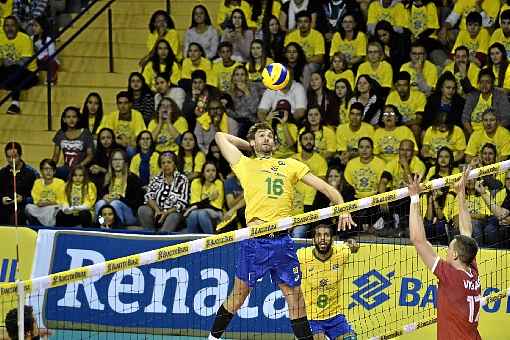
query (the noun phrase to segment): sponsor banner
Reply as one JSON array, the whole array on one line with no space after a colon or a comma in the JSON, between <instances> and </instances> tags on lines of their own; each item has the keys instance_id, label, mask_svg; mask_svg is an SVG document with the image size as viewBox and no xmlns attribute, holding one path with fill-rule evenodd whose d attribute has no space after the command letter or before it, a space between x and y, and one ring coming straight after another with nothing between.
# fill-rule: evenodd
<instances>
[{"instance_id":1,"label":"sponsor banner","mask_svg":"<svg viewBox=\"0 0 510 340\"><path fill-rule=\"evenodd\" d=\"M42 230L40 234L33 277L37 277L66 271L65 276L51 275L52 279L67 280L74 276L85 275L85 281L49 289L31 296L31 304L40 309L42 320L47 326L62 325L71 328L82 328L92 324L96 328L143 332L152 332L156 329L165 333L194 332L205 334L210 328L217 310L233 286L238 244L229 244L217 247L230 239L230 234L216 236L204 247L212 249L175 258L179 254L190 253L189 244L183 237L112 234L94 232ZM421 264L414 247L383 244L362 244L359 253L351 256L349 263L342 268L331 268L344 272L342 292L343 311L362 338L380 335L412 322L419 322L435 315L437 284L434 275ZM290 333L290 325L286 305L281 293L267 276L262 278L229 327L231 338L236 332L251 333ZM510 283L509 251L483 249L478 256L483 295L496 293ZM510 321L510 305L507 297L490 302L481 309L480 328L483 338L504 339L509 337L506 331L497 325ZM97 276L77 268L180 243L182 247L171 247L172 252L157 250L157 258L164 261L133 268L137 262L143 264L143 254L122 260L110 262L105 270L108 274ZM404 337L411 340L434 336L435 326L431 326ZM325 281L322 285L327 288L329 282Z\"/></svg>"},{"instance_id":2,"label":"sponsor banner","mask_svg":"<svg viewBox=\"0 0 510 340\"><path fill-rule=\"evenodd\" d=\"M16 307L17 300L15 296L12 296L11 292L16 290L16 286L14 282L17 280L26 280L30 278L37 237L37 233L29 228L19 227L18 228L5 226L0 226L0 284L2 284L0 291L0 325L4 322L6 313L11 309ZM17 257L17 250L19 255L19 260ZM18 244L18 250L15 248ZM19 276L16 275L19 270Z\"/></svg>"}]
</instances>

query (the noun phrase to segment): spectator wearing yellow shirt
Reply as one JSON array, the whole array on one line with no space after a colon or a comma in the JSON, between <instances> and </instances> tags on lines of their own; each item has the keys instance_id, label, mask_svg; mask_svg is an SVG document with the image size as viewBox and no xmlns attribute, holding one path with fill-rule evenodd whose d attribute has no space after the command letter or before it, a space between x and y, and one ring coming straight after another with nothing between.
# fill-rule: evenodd
<instances>
[{"instance_id":1,"label":"spectator wearing yellow shirt","mask_svg":"<svg viewBox=\"0 0 510 340\"><path fill-rule=\"evenodd\" d=\"M180 44L180 38L178 33L175 29L175 24L167 12L163 10L158 10L153 13L149 22L149 34L146 42L148 54L140 60L140 65L144 65L150 56L152 52L156 47L156 43L161 40L167 41L170 45L171 49L177 60L182 60L182 52Z\"/></svg>"},{"instance_id":2,"label":"spectator wearing yellow shirt","mask_svg":"<svg viewBox=\"0 0 510 340\"><path fill-rule=\"evenodd\" d=\"M498 151L496 146L492 143L485 143L482 148L478 157L473 158L470 163L471 167L475 168L494 164L498 162ZM485 187L490 190L494 196L503 186L505 173L501 173L503 172L491 175L487 175L479 178L482 182Z\"/></svg>"},{"instance_id":3,"label":"spectator wearing yellow shirt","mask_svg":"<svg viewBox=\"0 0 510 340\"><path fill-rule=\"evenodd\" d=\"M335 100L338 107L339 119L339 124L349 123L349 114L350 100L353 94L352 87L347 79L338 79L335 84Z\"/></svg>"},{"instance_id":4,"label":"spectator wearing yellow shirt","mask_svg":"<svg viewBox=\"0 0 510 340\"><path fill-rule=\"evenodd\" d=\"M228 24L232 17L233 11L237 9L241 10L246 18L250 18L252 14L251 8L249 3L243 0L221 0L218 8L217 17L217 25L223 30L227 28Z\"/></svg>"},{"instance_id":5,"label":"spectator wearing yellow shirt","mask_svg":"<svg viewBox=\"0 0 510 340\"><path fill-rule=\"evenodd\" d=\"M219 177L215 162L208 161L203 164L201 171L200 177L193 180L191 184L191 189L190 206L183 216L186 217L187 233L197 234L199 233L214 234L216 225L220 222L223 216L224 194L224 187L223 182Z\"/></svg>"},{"instance_id":6,"label":"spectator wearing yellow shirt","mask_svg":"<svg viewBox=\"0 0 510 340\"><path fill-rule=\"evenodd\" d=\"M200 149L196 137L192 131L187 131L182 134L180 143L178 151L178 169L191 181L195 178L199 177L203 166L205 162L206 158L204 153Z\"/></svg>"},{"instance_id":7,"label":"spectator wearing yellow shirt","mask_svg":"<svg viewBox=\"0 0 510 340\"><path fill-rule=\"evenodd\" d=\"M470 211L473 229L473 237L480 246L493 246L499 243L500 241L498 221L497 217L493 215L489 207L483 199L483 194L488 190L479 179L471 179L466 182L466 202L469 213ZM458 213L456 210L454 213Z\"/></svg>"},{"instance_id":8,"label":"spectator wearing yellow shirt","mask_svg":"<svg viewBox=\"0 0 510 340\"><path fill-rule=\"evenodd\" d=\"M496 87L504 89L507 91L510 91L510 77L509 62L507 57L507 53L504 47L501 43L495 43L489 47L489 58L487 67L492 71L496 79L495 84Z\"/></svg>"},{"instance_id":9,"label":"spectator wearing yellow shirt","mask_svg":"<svg viewBox=\"0 0 510 340\"><path fill-rule=\"evenodd\" d=\"M472 91L473 87L477 85L477 81L480 70L476 63L471 63L469 55L469 49L465 46L462 45L455 48L454 61L448 64L443 70L443 72L451 72L455 76L457 83L457 90L459 95L463 95L468 93Z\"/></svg>"},{"instance_id":10,"label":"spectator wearing yellow shirt","mask_svg":"<svg viewBox=\"0 0 510 340\"><path fill-rule=\"evenodd\" d=\"M357 102L350 105L349 123L339 125L336 131L336 140L337 150L341 153L340 157L344 165L350 159L358 156L358 143L361 138L373 136L374 132L373 126L362 121L363 110L364 110L363 104ZM371 139L372 148L373 150L373 142Z\"/></svg>"},{"instance_id":11,"label":"spectator wearing yellow shirt","mask_svg":"<svg viewBox=\"0 0 510 340\"><path fill-rule=\"evenodd\" d=\"M140 132L146 129L142 114L139 111L132 109L132 101L127 91L122 91L117 94L116 101L118 110L104 116L98 130L105 128L109 128L113 130L117 139L118 144L127 149L128 156L133 156L135 152L136 142L136 138Z\"/></svg>"},{"instance_id":12,"label":"spectator wearing yellow shirt","mask_svg":"<svg viewBox=\"0 0 510 340\"><path fill-rule=\"evenodd\" d=\"M293 155L296 151L296 144L298 132L297 127L295 124L289 122L289 116L291 113L291 104L285 98L278 101L274 110L268 113L265 119L273 128L277 140L276 149L273 154L273 158L287 158Z\"/></svg>"},{"instance_id":13,"label":"spectator wearing yellow shirt","mask_svg":"<svg viewBox=\"0 0 510 340\"><path fill-rule=\"evenodd\" d=\"M155 151L155 145L153 137L150 131L146 130L140 133L137 137L136 144L136 150L137 152L130 161L130 171L139 177L142 186L147 186L151 178L159 174L160 170L158 164L159 153Z\"/></svg>"},{"instance_id":14,"label":"spectator wearing yellow shirt","mask_svg":"<svg viewBox=\"0 0 510 340\"><path fill-rule=\"evenodd\" d=\"M181 77L181 73L175 57L169 43L165 40L159 40L156 45L155 48L151 53L148 61L141 70L147 84L154 92L156 88L156 76L161 73L167 73L169 76L172 84L177 85Z\"/></svg>"},{"instance_id":15,"label":"spectator wearing yellow shirt","mask_svg":"<svg viewBox=\"0 0 510 340\"><path fill-rule=\"evenodd\" d=\"M467 95L462 116L462 121L464 129L469 136L474 131L478 131L482 129L482 114L489 109L492 108L496 114L498 122L503 126L510 126L510 103L506 92L501 89L494 88L494 75L491 70L485 68L480 71L478 78L478 86L479 90L473 91Z\"/></svg>"},{"instance_id":16,"label":"spectator wearing yellow shirt","mask_svg":"<svg viewBox=\"0 0 510 340\"><path fill-rule=\"evenodd\" d=\"M56 220L56 216L61 207L65 206L66 202L65 193L65 182L54 177L56 170L56 164L53 160L47 159L43 159L40 163L40 169L42 178L35 180L31 193L33 204L27 204L25 208L25 213L28 221L33 224L40 224L44 226L55 226Z\"/></svg>"},{"instance_id":17,"label":"spectator wearing yellow shirt","mask_svg":"<svg viewBox=\"0 0 510 340\"><path fill-rule=\"evenodd\" d=\"M464 157L464 152L466 148L466 141L464 133L461 128L453 124L447 113L441 110L436 116L433 122L433 125L426 130L423 136L421 152L422 157L428 160L428 163L432 164L441 148L447 147L452 153L453 161L460 162Z\"/></svg>"},{"instance_id":18,"label":"spectator wearing yellow shirt","mask_svg":"<svg viewBox=\"0 0 510 340\"><path fill-rule=\"evenodd\" d=\"M272 17L278 18L280 14L281 8L281 2L278 0L263 0L259 1L254 1L251 5L251 15L249 19L255 26L257 30L263 29L263 24L268 23Z\"/></svg>"},{"instance_id":19,"label":"spectator wearing yellow shirt","mask_svg":"<svg viewBox=\"0 0 510 340\"><path fill-rule=\"evenodd\" d=\"M504 47L507 57L510 52L510 9L503 10L503 7L500 17L500 28L496 29L492 34L489 43L489 47L496 43L501 43Z\"/></svg>"},{"instance_id":20,"label":"spectator wearing yellow shirt","mask_svg":"<svg viewBox=\"0 0 510 340\"><path fill-rule=\"evenodd\" d=\"M373 136L374 146L374 154L383 159L387 164L396 158L397 158L401 140L410 140L414 142L416 154L418 151L418 146L416 145L415 138L412 131L406 126L401 124L402 117L398 109L392 105L386 105L383 113L380 119L379 125L382 125L382 127L377 128Z\"/></svg>"},{"instance_id":21,"label":"spectator wearing yellow shirt","mask_svg":"<svg viewBox=\"0 0 510 340\"><path fill-rule=\"evenodd\" d=\"M375 27L378 22L384 20L389 22L394 28L395 32L402 33L404 28L408 25L408 14L402 3L397 1L389 0L381 0L379 1L372 1L368 8L367 29L370 35L374 35L375 31Z\"/></svg>"},{"instance_id":22,"label":"spectator wearing yellow shirt","mask_svg":"<svg viewBox=\"0 0 510 340\"><path fill-rule=\"evenodd\" d=\"M233 49L231 42L224 41L219 44L218 49L218 54L221 59L213 63L213 71L218 82L216 87L221 91L226 92L230 92L232 87L231 79L234 70L239 64L231 58Z\"/></svg>"},{"instance_id":23,"label":"spectator wearing yellow shirt","mask_svg":"<svg viewBox=\"0 0 510 340\"><path fill-rule=\"evenodd\" d=\"M436 154L434 163L435 165L430 167L425 177L426 181L432 180L432 179L445 177L450 175L459 173L460 171L455 165L454 154L452 150L445 145L438 150Z\"/></svg>"},{"instance_id":24,"label":"spectator wearing yellow shirt","mask_svg":"<svg viewBox=\"0 0 510 340\"><path fill-rule=\"evenodd\" d=\"M391 92L386 100L386 105L391 105L397 108L402 118L402 123L411 129L415 137L419 140L421 136L421 125L426 103L426 98L424 94L419 91L411 88L410 82L411 78L409 72L403 71L397 75L394 90Z\"/></svg>"},{"instance_id":25,"label":"spectator wearing yellow shirt","mask_svg":"<svg viewBox=\"0 0 510 340\"><path fill-rule=\"evenodd\" d=\"M474 157L479 154L482 148L487 143L495 144L497 151L499 161L505 159L510 155L510 131L498 124L496 113L492 110L487 110L482 115L483 127L484 128L473 132L469 139L467 147L465 151L467 161L470 161Z\"/></svg>"},{"instance_id":26,"label":"spectator wearing yellow shirt","mask_svg":"<svg viewBox=\"0 0 510 340\"><path fill-rule=\"evenodd\" d=\"M378 82L380 86L384 87L391 88L393 80L393 71L391 65L386 61L384 59L383 49L380 43L373 41L375 42L370 42L367 46L367 61L362 63L359 67L357 71L357 81L361 75L365 74L370 75L371 78Z\"/></svg>"},{"instance_id":27,"label":"spectator wearing yellow shirt","mask_svg":"<svg viewBox=\"0 0 510 340\"><path fill-rule=\"evenodd\" d=\"M470 12L466 19L467 30L460 31L454 45L453 50L460 46L466 46L469 51L469 60L479 66L480 66L484 63L487 56L488 44L490 36L487 30L482 28L482 16L477 12Z\"/></svg>"},{"instance_id":28,"label":"spectator wearing yellow shirt","mask_svg":"<svg viewBox=\"0 0 510 340\"><path fill-rule=\"evenodd\" d=\"M192 73L197 70L201 70L205 72L207 81L207 85L216 86L217 80L213 70L211 62L205 57L205 52L202 47L202 46L196 43L190 43L188 50L188 55L184 60L182 65L181 76L181 82L178 84L186 89L186 83L192 79Z\"/></svg>"},{"instance_id":29,"label":"spectator wearing yellow shirt","mask_svg":"<svg viewBox=\"0 0 510 340\"><path fill-rule=\"evenodd\" d=\"M0 88L6 89L12 91L11 95L12 101L11 105L7 108L7 114L18 114L21 112L19 102L21 93L21 89L27 89L33 86L37 83L38 79L35 73L37 66L35 60L28 64L27 63L34 53L32 41L28 35L19 31L19 27L18 20L13 16L7 16L3 22L3 32L0 32Z\"/></svg>"},{"instance_id":30,"label":"spectator wearing yellow shirt","mask_svg":"<svg viewBox=\"0 0 510 340\"><path fill-rule=\"evenodd\" d=\"M307 99L308 107L316 106L320 108L321 111L325 113L334 112L337 110L337 107L333 92L328 89L324 73L318 72L312 72L310 79L310 83L308 87L307 94ZM327 125L338 126L338 115L324 115L324 123Z\"/></svg>"},{"instance_id":31,"label":"spectator wearing yellow shirt","mask_svg":"<svg viewBox=\"0 0 510 340\"><path fill-rule=\"evenodd\" d=\"M246 64L246 68L249 74L249 80L251 81L262 82L262 71L264 70L265 66L272 63L274 60L267 56L264 47L264 42L256 38L251 44L250 51L250 55Z\"/></svg>"},{"instance_id":32,"label":"spectator wearing yellow shirt","mask_svg":"<svg viewBox=\"0 0 510 340\"><path fill-rule=\"evenodd\" d=\"M438 78L437 66L427 60L427 53L424 46L419 42L412 45L410 55L411 61L401 66L401 71L407 71L411 76L411 85L427 95L431 93L435 86Z\"/></svg>"},{"instance_id":33,"label":"spectator wearing yellow shirt","mask_svg":"<svg viewBox=\"0 0 510 340\"><path fill-rule=\"evenodd\" d=\"M3 19L9 16L12 15L13 4L14 0L2 0L4 1L0 1L0 25L3 25Z\"/></svg>"},{"instance_id":34,"label":"spectator wearing yellow shirt","mask_svg":"<svg viewBox=\"0 0 510 340\"><path fill-rule=\"evenodd\" d=\"M197 118L197 123L194 130L198 145L201 151L207 154L210 145L214 138L216 132L224 132L233 135L237 135L237 124L235 120L227 115L226 110L220 100L212 98L207 104L207 111Z\"/></svg>"},{"instance_id":35,"label":"spectator wearing yellow shirt","mask_svg":"<svg viewBox=\"0 0 510 340\"><path fill-rule=\"evenodd\" d=\"M205 56L209 59L213 59L215 56L218 48L219 38L217 30L213 27L209 13L207 9L204 5L199 4L193 8L191 18L191 25L186 31L183 46L183 55L188 55L188 50L190 43L194 42L200 44L203 48L205 52Z\"/></svg>"},{"instance_id":36,"label":"spectator wearing yellow shirt","mask_svg":"<svg viewBox=\"0 0 510 340\"><path fill-rule=\"evenodd\" d=\"M312 131L305 129L299 135L299 151L291 157L303 163L308 166L312 174L325 180L325 178L328 168L326 159L319 154L315 146L316 137ZM312 187L298 181L294 189L294 195L293 214L297 214L305 212L312 211L312 207L317 191ZM310 225L302 225L292 230L292 236L299 238L306 237Z\"/></svg>"},{"instance_id":37,"label":"spectator wearing yellow shirt","mask_svg":"<svg viewBox=\"0 0 510 340\"><path fill-rule=\"evenodd\" d=\"M306 130L313 132L315 139L314 145L315 151L325 159L329 159L334 156L336 149L336 138L335 131L331 128L324 125L323 115L321 109L317 106L309 106L307 116L304 126L300 131L300 134ZM301 152L301 144L298 144L298 152Z\"/></svg>"},{"instance_id":38,"label":"spectator wearing yellow shirt","mask_svg":"<svg viewBox=\"0 0 510 340\"><path fill-rule=\"evenodd\" d=\"M306 57L306 62L307 64L303 76L303 80L306 87L308 85L311 73L320 70L320 65L324 62L325 48L325 42L322 34L318 31L312 28L311 23L311 14L306 11L296 13L297 29L288 34L285 39L285 46L292 42L298 43L302 47Z\"/></svg>"},{"instance_id":39,"label":"spectator wearing yellow shirt","mask_svg":"<svg viewBox=\"0 0 510 340\"><path fill-rule=\"evenodd\" d=\"M166 151L170 151L177 152L178 148L178 140L184 132L188 130L188 124L186 120L182 115L176 103L170 98L165 97L160 100L157 110L155 118L149 123L148 130L151 131L155 143L156 151L162 153Z\"/></svg>"},{"instance_id":40,"label":"spectator wearing yellow shirt","mask_svg":"<svg viewBox=\"0 0 510 340\"><path fill-rule=\"evenodd\" d=\"M365 34L359 30L357 20L353 14L346 14L343 18L341 28L333 36L330 51L330 56L334 57L339 52L344 55L345 59L346 68L350 68L361 63L364 59L366 55L367 41ZM331 62L333 63L333 57Z\"/></svg>"},{"instance_id":41,"label":"spectator wearing yellow shirt","mask_svg":"<svg viewBox=\"0 0 510 340\"><path fill-rule=\"evenodd\" d=\"M409 14L407 27L410 31L414 40L422 39L431 39L430 36L435 34L435 31L440 28L439 24L437 7L434 2L423 0L413 0L408 9Z\"/></svg>"},{"instance_id":42,"label":"spectator wearing yellow shirt","mask_svg":"<svg viewBox=\"0 0 510 340\"><path fill-rule=\"evenodd\" d=\"M334 91L336 82L340 79L345 79L349 82L351 89L354 85L354 75L352 70L347 69L347 63L346 56L341 52L336 52L331 58L331 64L330 69L326 71L325 76L327 84L327 88L332 91Z\"/></svg>"},{"instance_id":43,"label":"spectator wearing yellow shirt","mask_svg":"<svg viewBox=\"0 0 510 340\"><path fill-rule=\"evenodd\" d=\"M251 43L255 37L253 31L248 28L246 17L244 13L241 9L234 9L232 12L231 18L226 28L223 33L221 41L228 41L232 43L233 47L233 59L240 62L246 62L249 56Z\"/></svg>"}]
</instances>

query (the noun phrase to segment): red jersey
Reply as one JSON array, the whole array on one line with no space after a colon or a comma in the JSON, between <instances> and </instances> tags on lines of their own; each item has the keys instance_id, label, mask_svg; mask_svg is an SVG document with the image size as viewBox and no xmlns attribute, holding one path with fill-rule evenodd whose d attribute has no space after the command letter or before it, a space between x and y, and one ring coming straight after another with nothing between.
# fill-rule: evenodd
<instances>
[{"instance_id":1,"label":"red jersey","mask_svg":"<svg viewBox=\"0 0 510 340\"><path fill-rule=\"evenodd\" d=\"M470 267L470 272L458 269L438 257L432 269L433 273L438 277L439 281L437 311L437 340L444 340L460 339L467 340L477 340L481 338L477 328L479 319L481 290L477 264L475 259Z\"/></svg>"}]
</instances>

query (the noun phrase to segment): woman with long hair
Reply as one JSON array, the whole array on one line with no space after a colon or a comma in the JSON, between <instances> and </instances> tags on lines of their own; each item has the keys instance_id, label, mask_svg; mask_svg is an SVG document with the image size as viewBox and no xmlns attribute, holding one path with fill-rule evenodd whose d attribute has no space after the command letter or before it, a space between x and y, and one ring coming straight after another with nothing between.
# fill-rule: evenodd
<instances>
[{"instance_id":1,"label":"woman with long hair","mask_svg":"<svg viewBox=\"0 0 510 340\"><path fill-rule=\"evenodd\" d=\"M427 159L429 164L434 162L433 160L441 148L446 147L453 152L453 160L457 163L461 161L464 157L464 152L466 148L466 139L464 133L460 127L452 124L449 120L448 113L443 111L438 113L434 122L424 133L422 142L421 155L423 158Z\"/></svg>"},{"instance_id":2,"label":"woman with long hair","mask_svg":"<svg viewBox=\"0 0 510 340\"><path fill-rule=\"evenodd\" d=\"M157 42L161 40L167 41L170 45L170 49L177 60L181 60L182 58L179 35L175 28L175 24L169 14L163 10L157 10L152 15L149 22L149 34L146 43L148 54L141 59L139 63L140 67L143 67L156 47Z\"/></svg>"},{"instance_id":3,"label":"woman with long hair","mask_svg":"<svg viewBox=\"0 0 510 340\"><path fill-rule=\"evenodd\" d=\"M151 132L156 145L156 151L160 152L169 151L177 152L178 148L178 141L183 132L188 131L188 124L177 105L171 98L163 97L160 102L157 109L156 114L149 124L148 129Z\"/></svg>"},{"instance_id":4,"label":"woman with long hair","mask_svg":"<svg viewBox=\"0 0 510 340\"><path fill-rule=\"evenodd\" d=\"M305 131L310 131L314 133L315 139L315 151L319 153L323 157L328 160L333 157L336 151L336 135L334 130L325 124L325 122L322 109L318 105L309 106L304 127L300 130L299 135ZM301 146L298 142L298 152L301 152Z\"/></svg>"},{"instance_id":5,"label":"woman with long hair","mask_svg":"<svg viewBox=\"0 0 510 340\"><path fill-rule=\"evenodd\" d=\"M152 91L155 91L155 80L157 75L161 73L169 73L172 84L177 85L181 77L181 73L174 53L172 50L168 41L163 39L158 41L157 41L149 56L148 61L142 68L142 74Z\"/></svg>"},{"instance_id":6,"label":"woman with long hair","mask_svg":"<svg viewBox=\"0 0 510 340\"><path fill-rule=\"evenodd\" d=\"M105 204L99 211L96 220L96 226L103 229L117 229L122 227L122 224L114 209L110 204Z\"/></svg>"},{"instance_id":7,"label":"woman with long hair","mask_svg":"<svg viewBox=\"0 0 510 340\"><path fill-rule=\"evenodd\" d=\"M220 177L224 182L228 176L232 171L229 163L223 156L215 140L210 143L206 156L206 161L210 161L215 162L219 178Z\"/></svg>"},{"instance_id":8,"label":"woman with long hair","mask_svg":"<svg viewBox=\"0 0 510 340\"><path fill-rule=\"evenodd\" d=\"M129 77L128 82L128 86L127 91L132 100L132 107L142 113L146 126L150 121L154 112L154 94L146 82L145 78L141 73L137 72L132 72Z\"/></svg>"},{"instance_id":9,"label":"woman with long hair","mask_svg":"<svg viewBox=\"0 0 510 340\"><path fill-rule=\"evenodd\" d=\"M262 72L266 65L270 64L274 61L269 57L267 56L263 45L263 41L256 39L252 41L250 49L250 54L247 62L246 67L248 71L250 81L262 81Z\"/></svg>"},{"instance_id":10,"label":"woman with long hair","mask_svg":"<svg viewBox=\"0 0 510 340\"><path fill-rule=\"evenodd\" d=\"M112 151L108 169L106 174L103 186L100 190L98 197L102 197L95 205L96 216L103 205L109 204L113 206L122 224L126 226L137 224L137 219L135 213L142 202L144 194L139 177L129 171L129 163L127 155L124 150L119 149Z\"/></svg>"},{"instance_id":11,"label":"woman with long hair","mask_svg":"<svg viewBox=\"0 0 510 340\"><path fill-rule=\"evenodd\" d=\"M380 92L379 84L366 74L361 74L356 81L356 86L354 90L354 94L350 102L351 105L356 102L363 104L364 108L363 117L363 121L368 122L373 125L376 125L379 121L379 119L384 102Z\"/></svg>"},{"instance_id":12,"label":"woman with long hair","mask_svg":"<svg viewBox=\"0 0 510 340\"><path fill-rule=\"evenodd\" d=\"M219 178L216 163L211 161L206 161L203 166L201 172L200 177L193 180L191 186L190 208L185 212L187 232L195 234L199 233L214 234L216 225L221 221L223 215L224 195L224 190L223 181Z\"/></svg>"},{"instance_id":13,"label":"woman with long hair","mask_svg":"<svg viewBox=\"0 0 510 340\"><path fill-rule=\"evenodd\" d=\"M206 74L206 78L207 84L215 86L216 84L216 77L212 71L212 64L210 60L206 58L206 54L205 51L201 45L195 42L191 42L188 47L188 51L186 57L183 61L181 73L181 80L180 86L185 88L189 86L182 82L185 79L187 83L192 81L192 73L197 70L203 70Z\"/></svg>"},{"instance_id":14,"label":"woman with long hair","mask_svg":"<svg viewBox=\"0 0 510 340\"><path fill-rule=\"evenodd\" d=\"M204 5L200 4L193 7L191 18L191 24L185 34L183 48L184 56L188 55L189 44L193 42L201 45L205 52L205 56L209 59L213 59L217 52L219 41L218 31L213 27L209 13L207 9Z\"/></svg>"},{"instance_id":15,"label":"woman with long hair","mask_svg":"<svg viewBox=\"0 0 510 340\"><path fill-rule=\"evenodd\" d=\"M142 227L151 230L155 229L160 232L172 232L177 230L182 220L184 212L188 206L189 196L189 180L177 169L177 156L171 151L167 151L160 154L158 160L158 166L162 169L159 175L152 178L148 186L147 192L144 197L144 205L138 209L138 214Z\"/></svg>"},{"instance_id":16,"label":"woman with long hair","mask_svg":"<svg viewBox=\"0 0 510 340\"><path fill-rule=\"evenodd\" d=\"M332 58L336 53L340 52L344 55L345 59L346 68L352 69L352 68L356 69L356 65L360 64L364 59L366 55L367 38L363 31L360 31L358 21L355 15L351 13L346 13L341 20L341 27L338 32L334 33L331 44L330 55Z\"/></svg>"},{"instance_id":17,"label":"woman with long hair","mask_svg":"<svg viewBox=\"0 0 510 340\"><path fill-rule=\"evenodd\" d=\"M444 177L459 173L461 171L455 165L454 153L451 149L446 146L441 146L437 152L434 164L427 172L425 179L428 180Z\"/></svg>"},{"instance_id":18,"label":"woman with long hair","mask_svg":"<svg viewBox=\"0 0 510 340\"><path fill-rule=\"evenodd\" d=\"M196 137L192 131L185 131L182 135L177 156L177 164L178 168L183 174L187 176L190 181L199 176L203 165L205 162L205 155L200 149L197 142Z\"/></svg>"},{"instance_id":19,"label":"woman with long hair","mask_svg":"<svg viewBox=\"0 0 510 340\"><path fill-rule=\"evenodd\" d=\"M338 117L336 113L336 102L333 93L327 87L326 80L323 73L319 72L312 72L310 78L310 82L308 86L307 93L307 102L309 107L315 106L319 107L321 111L324 115L324 120L326 125L332 125L336 122Z\"/></svg>"},{"instance_id":20,"label":"woman with long hair","mask_svg":"<svg viewBox=\"0 0 510 340\"><path fill-rule=\"evenodd\" d=\"M93 137L89 130L83 127L83 119L77 107L68 106L64 110L61 117L61 128L55 135L53 139L54 147L52 160L58 164L62 152L64 160L64 166L57 168L56 177L62 179L67 179L70 170L74 167L80 165L85 166L89 164L93 157Z\"/></svg>"},{"instance_id":21,"label":"woman with long hair","mask_svg":"<svg viewBox=\"0 0 510 340\"><path fill-rule=\"evenodd\" d=\"M331 58L331 64L329 69L325 73L325 77L328 89L334 92L336 82L340 79L348 79L351 89L354 85L354 76L353 71L347 68L347 61L345 55L341 52L335 52Z\"/></svg>"},{"instance_id":22,"label":"woman with long hair","mask_svg":"<svg viewBox=\"0 0 510 340\"><path fill-rule=\"evenodd\" d=\"M160 170L158 166L158 158L159 154L155 151L155 144L151 132L147 130L144 130L136 137L136 149L137 153L132 157L130 164L130 171L139 177L142 185L144 187L148 185L150 178L158 174Z\"/></svg>"},{"instance_id":23,"label":"woman with long hair","mask_svg":"<svg viewBox=\"0 0 510 340\"><path fill-rule=\"evenodd\" d=\"M505 48L501 43L498 42L493 44L489 48L489 54L488 63L487 67L492 71L496 78L495 87L503 88L510 91L510 81L509 64L507 56L507 52Z\"/></svg>"},{"instance_id":24,"label":"woman with long hair","mask_svg":"<svg viewBox=\"0 0 510 340\"><path fill-rule=\"evenodd\" d=\"M278 20L277 16L280 14L281 6L281 2L278 0L258 0L256 1L252 1L252 8L250 20L256 25L256 29L260 30L264 25L266 23L270 21L273 17Z\"/></svg>"},{"instance_id":25,"label":"woman with long hair","mask_svg":"<svg viewBox=\"0 0 510 340\"><path fill-rule=\"evenodd\" d=\"M93 218L92 212L96 201L97 194L95 185L89 180L86 168L82 166L77 166L71 170L68 181L65 186L66 205L57 213L56 222L58 226L71 227L78 226L87 227L91 227Z\"/></svg>"},{"instance_id":26,"label":"woman with long hair","mask_svg":"<svg viewBox=\"0 0 510 340\"><path fill-rule=\"evenodd\" d=\"M250 47L254 37L253 31L248 28L245 13L240 9L234 9L232 12L229 25L224 30L221 41L228 41L232 43L233 49L233 54L232 58L237 61L244 62L248 60L250 53Z\"/></svg>"},{"instance_id":27,"label":"woman with long hair","mask_svg":"<svg viewBox=\"0 0 510 340\"><path fill-rule=\"evenodd\" d=\"M82 110L83 126L91 132L93 136L97 135L98 129L100 125L103 118L104 113L103 106L103 102L101 96L95 92L90 92L87 96L84 102Z\"/></svg>"},{"instance_id":28,"label":"woman with long hair","mask_svg":"<svg viewBox=\"0 0 510 340\"><path fill-rule=\"evenodd\" d=\"M60 64L55 54L56 50L55 41L50 35L50 31L47 18L43 16L32 19L32 26L33 34L32 39L34 48L34 52L37 56L37 64L40 69L45 70L49 73L49 78L52 85L54 85L57 81L57 71ZM47 45L42 52L40 51Z\"/></svg>"},{"instance_id":29,"label":"woman with long hair","mask_svg":"<svg viewBox=\"0 0 510 340\"><path fill-rule=\"evenodd\" d=\"M268 21L263 21L262 28L256 36L258 39L262 39L264 48L266 52L268 57L272 58L275 62L280 62L283 60L284 50L284 42L286 33L281 29L280 24L278 19L275 15L271 15Z\"/></svg>"},{"instance_id":30,"label":"woman with long hair","mask_svg":"<svg viewBox=\"0 0 510 340\"><path fill-rule=\"evenodd\" d=\"M292 73L294 80L303 84L303 77L304 69L306 65L306 57L302 47L298 44L294 42L290 42L292 43L287 44L285 48L284 55L284 64L289 68Z\"/></svg>"},{"instance_id":31,"label":"woman with long hair","mask_svg":"<svg viewBox=\"0 0 510 340\"><path fill-rule=\"evenodd\" d=\"M114 132L112 129L106 128L102 128L97 135L96 147L94 157L89 165L89 177L94 184L95 184L96 188L102 188L103 186L105 176L108 171L108 166L111 154L113 150L119 149L122 147L117 144Z\"/></svg>"},{"instance_id":32,"label":"woman with long hair","mask_svg":"<svg viewBox=\"0 0 510 340\"><path fill-rule=\"evenodd\" d=\"M334 97L338 108L337 112L339 113L338 121L333 121L333 126L337 126L341 124L349 123L349 113L350 101L353 95L353 91L349 81L343 78L335 81Z\"/></svg>"},{"instance_id":33,"label":"woman with long hair","mask_svg":"<svg viewBox=\"0 0 510 340\"><path fill-rule=\"evenodd\" d=\"M422 121L422 126L427 127L431 126L437 118L438 113L443 112L447 113L448 121L451 124L458 126L462 126L462 122L461 119L465 102L465 100L458 94L457 87L457 81L455 77L452 73L447 71L442 74L437 81L435 89L431 96L427 97L427 102L425 106L425 110Z\"/></svg>"},{"instance_id":34,"label":"woman with long hair","mask_svg":"<svg viewBox=\"0 0 510 340\"><path fill-rule=\"evenodd\" d=\"M384 59L388 61L392 66L393 74L398 74L402 65L410 60L409 59L411 42L407 35L400 35L395 32L392 25L388 21L382 20L375 25L375 41L382 45L384 53Z\"/></svg>"}]
</instances>

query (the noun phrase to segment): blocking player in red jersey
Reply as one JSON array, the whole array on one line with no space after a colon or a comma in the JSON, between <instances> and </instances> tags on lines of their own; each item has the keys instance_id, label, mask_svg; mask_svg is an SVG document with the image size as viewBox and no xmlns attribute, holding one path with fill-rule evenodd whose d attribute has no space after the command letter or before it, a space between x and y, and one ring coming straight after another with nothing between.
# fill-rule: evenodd
<instances>
[{"instance_id":1,"label":"blocking player in red jersey","mask_svg":"<svg viewBox=\"0 0 510 340\"><path fill-rule=\"evenodd\" d=\"M476 259L478 248L476 241L471 237L472 233L471 217L466 205L465 196L465 187L469 171L469 167L455 186L459 208L459 227L460 233L449 244L446 260L441 259L427 240L419 205L419 197L421 176L409 177L408 187L411 198L409 223L410 233L410 238L423 262L437 277L439 281L437 308L437 339L442 340L458 339L469 340L476 340L481 338L477 328L479 319L481 290Z\"/></svg>"}]
</instances>

